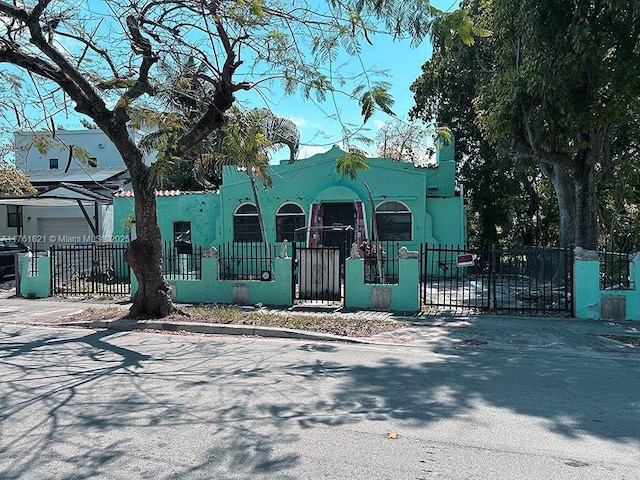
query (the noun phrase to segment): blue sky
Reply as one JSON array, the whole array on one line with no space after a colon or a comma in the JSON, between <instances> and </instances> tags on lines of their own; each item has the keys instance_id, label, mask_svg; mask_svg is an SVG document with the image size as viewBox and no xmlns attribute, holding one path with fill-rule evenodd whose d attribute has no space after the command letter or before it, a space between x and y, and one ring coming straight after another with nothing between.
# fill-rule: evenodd
<instances>
[{"instance_id":1,"label":"blue sky","mask_svg":"<svg viewBox=\"0 0 640 480\"><path fill-rule=\"evenodd\" d=\"M238 92L236 96L241 105L248 108L255 107L270 107L277 115L289 118L297 124L301 132L301 146L299 158L303 158L329 149L335 144L341 145L342 135L339 122L333 117L338 113L342 121L354 127L363 124L358 102L343 95L337 95L321 104L313 101L303 99L301 95L284 96L280 87L273 85L270 91L263 90L261 95L256 92ZM422 64L431 56L431 46L428 39L414 49L409 40L398 41L387 35L378 34L371 37L373 45L363 44L361 59L344 56L334 62L346 73L361 73L363 68L387 72L389 76L374 78L391 83L390 90L395 102L393 109L398 117L405 119L413 104L413 96L408 88L420 74ZM361 133L373 139L377 131L390 117L380 112L368 121ZM72 114L68 116L57 116L56 120L57 126L69 129L82 128L79 117ZM456 7L458 2L453 0L436 0L431 2L436 7L446 10ZM273 156L272 161L278 161L287 155L282 151ZM364 147L371 153L375 153L375 146Z\"/></svg>"},{"instance_id":2,"label":"blue sky","mask_svg":"<svg viewBox=\"0 0 640 480\"><path fill-rule=\"evenodd\" d=\"M340 143L342 138L340 126L332 116L338 111L343 121L355 126L363 124L360 108L357 102L342 95L335 95L336 105L332 103L334 99L328 99L322 104L303 99L299 96L287 97L279 94L269 98L268 102L252 93L245 98L255 106L269 106L277 115L288 117L297 124L301 132L301 148L300 157L304 158L319 152L323 152ZM416 48L411 47L409 41L393 41L390 37L379 35L372 38L374 45L364 45L362 59L366 67L387 71L388 76L378 78L391 84L391 92L395 102L393 110L398 117L405 118L413 105L413 95L408 88L420 74L422 65L431 56L431 46L427 41ZM373 137L380 126L390 118L386 113L378 112L364 126L363 134ZM351 59L342 68L357 70L357 60ZM245 100L239 93L238 99ZM367 149L375 150L374 146Z\"/></svg>"},{"instance_id":3,"label":"blue sky","mask_svg":"<svg viewBox=\"0 0 640 480\"><path fill-rule=\"evenodd\" d=\"M236 96L246 107L270 107L277 115L289 118L297 124L301 132L301 146L299 158L305 158L314 154L327 151L335 144L341 145L342 136L339 124L332 117L337 111L345 122L355 125L362 125L362 119L358 102L339 95L335 96L336 106L330 98L321 105L297 96L288 97L269 91L268 101L253 93L240 93ZM389 76L378 78L391 84L390 90L395 101L393 111L400 118L406 120L409 111L413 105L413 95L409 88L414 81L421 73L421 67L431 56L432 49L429 38L416 47L412 47L410 40L395 40L389 35L379 34L371 37L373 45L363 44L361 60L345 56L338 61L345 69L355 73L362 71L361 61L365 68L371 68L387 72ZM362 133L373 139L377 131L390 117L382 112L377 112L363 127ZM458 0L433 0L432 5L445 11L457 8ZM276 162L286 156L286 150L275 154L271 162ZM370 153L375 155L375 146L360 146Z\"/></svg>"}]
</instances>

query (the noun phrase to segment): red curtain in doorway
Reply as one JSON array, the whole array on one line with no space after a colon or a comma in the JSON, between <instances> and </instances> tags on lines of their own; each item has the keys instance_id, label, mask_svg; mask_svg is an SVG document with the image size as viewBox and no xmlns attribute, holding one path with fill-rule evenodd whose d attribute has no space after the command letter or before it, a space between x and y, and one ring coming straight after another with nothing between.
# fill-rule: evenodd
<instances>
[{"instance_id":1,"label":"red curtain in doorway","mask_svg":"<svg viewBox=\"0 0 640 480\"><path fill-rule=\"evenodd\" d=\"M356 214L355 235L354 241L359 245L363 240L367 238L366 221L363 202L357 201L355 203Z\"/></svg>"}]
</instances>

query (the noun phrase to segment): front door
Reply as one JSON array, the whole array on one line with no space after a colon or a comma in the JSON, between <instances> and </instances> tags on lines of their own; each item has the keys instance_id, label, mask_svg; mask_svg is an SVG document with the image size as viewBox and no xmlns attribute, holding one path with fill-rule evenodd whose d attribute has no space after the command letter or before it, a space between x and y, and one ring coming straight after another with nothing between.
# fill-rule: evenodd
<instances>
[{"instance_id":1,"label":"front door","mask_svg":"<svg viewBox=\"0 0 640 480\"><path fill-rule=\"evenodd\" d=\"M333 246L344 247L345 238L344 227L354 227L356 212L354 203L323 203L323 227L327 228L324 233L323 246ZM336 230L330 230L331 227L336 227Z\"/></svg>"}]
</instances>

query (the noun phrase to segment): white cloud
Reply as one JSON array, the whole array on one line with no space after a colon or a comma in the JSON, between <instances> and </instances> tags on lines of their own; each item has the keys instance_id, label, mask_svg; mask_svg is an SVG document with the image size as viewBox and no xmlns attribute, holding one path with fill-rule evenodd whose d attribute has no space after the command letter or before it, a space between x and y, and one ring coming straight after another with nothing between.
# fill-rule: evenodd
<instances>
[{"instance_id":1,"label":"white cloud","mask_svg":"<svg viewBox=\"0 0 640 480\"><path fill-rule=\"evenodd\" d=\"M295 116L289 116L285 117L292 121L295 125L299 127L299 128L308 125L308 121L304 118Z\"/></svg>"},{"instance_id":2,"label":"white cloud","mask_svg":"<svg viewBox=\"0 0 640 480\"><path fill-rule=\"evenodd\" d=\"M386 121L384 121L379 119L375 119L374 122L375 127L379 130L380 129L385 125Z\"/></svg>"}]
</instances>

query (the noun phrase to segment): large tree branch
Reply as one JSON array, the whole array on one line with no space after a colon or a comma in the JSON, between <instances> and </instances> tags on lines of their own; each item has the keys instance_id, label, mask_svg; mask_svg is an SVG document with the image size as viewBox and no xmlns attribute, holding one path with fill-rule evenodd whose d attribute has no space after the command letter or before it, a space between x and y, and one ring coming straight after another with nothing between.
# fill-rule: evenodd
<instances>
[{"instance_id":1,"label":"large tree branch","mask_svg":"<svg viewBox=\"0 0 640 480\"><path fill-rule=\"evenodd\" d=\"M25 9L21 9L13 5L3 1L0 1L0 13L3 13L10 17L20 21L21 22L26 24L28 22L30 14Z\"/></svg>"},{"instance_id":2,"label":"large tree branch","mask_svg":"<svg viewBox=\"0 0 640 480\"><path fill-rule=\"evenodd\" d=\"M236 55L231 41L220 19L215 19L216 30L225 50L226 58L219 78L216 82L213 98L205 113L190 131L184 134L178 141L175 147L175 155L180 156L189 148L202 142L211 132L224 126L226 122L224 114L231 108L235 100L234 93L240 90L249 90L252 86L247 82L233 83L233 76L237 68L241 65L243 61L236 61Z\"/></svg>"},{"instance_id":3,"label":"large tree branch","mask_svg":"<svg viewBox=\"0 0 640 480\"><path fill-rule=\"evenodd\" d=\"M516 159L530 159L535 161L552 165L559 165L571 169L575 167L572 157L566 154L558 152L545 151L540 149L533 149L529 143L524 141L521 139L514 139L509 146L501 148L500 150Z\"/></svg>"},{"instance_id":4,"label":"large tree branch","mask_svg":"<svg viewBox=\"0 0 640 480\"><path fill-rule=\"evenodd\" d=\"M39 22L41 16L51 2L51 0L40 0L33 9L30 15L29 14L30 20L37 22Z\"/></svg>"},{"instance_id":5,"label":"large tree branch","mask_svg":"<svg viewBox=\"0 0 640 480\"><path fill-rule=\"evenodd\" d=\"M78 107L91 105L92 119L97 114L105 115L110 113L103 101L91 85L83 76L77 68L73 65L55 48L51 45L45 37L40 24L41 17L51 0L39 1L31 12L17 8L4 2L0 2L0 11L21 22L28 28L30 35L29 41L43 53L55 66L39 60L35 62L31 56L19 52L19 46L9 46L3 50L5 54L11 57L10 50L14 52L16 61L22 62L21 66L32 72L52 80L62 87L78 105ZM90 114L83 110L77 110L83 113ZM32 66L35 70L30 70L28 66Z\"/></svg>"},{"instance_id":6,"label":"large tree branch","mask_svg":"<svg viewBox=\"0 0 640 480\"><path fill-rule=\"evenodd\" d=\"M130 33L132 42L132 50L136 53L143 55L138 77L134 85L126 91L118 102L118 107L126 107L138 98L146 93L152 96L154 92L149 80L149 72L152 66L157 62L158 58L154 53L152 47L151 42L141 35L138 21L131 15L126 18L126 23Z\"/></svg>"}]
</instances>

